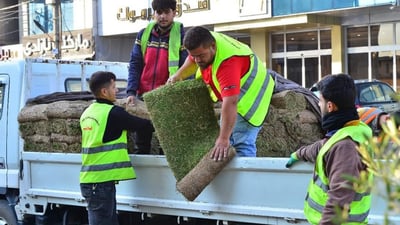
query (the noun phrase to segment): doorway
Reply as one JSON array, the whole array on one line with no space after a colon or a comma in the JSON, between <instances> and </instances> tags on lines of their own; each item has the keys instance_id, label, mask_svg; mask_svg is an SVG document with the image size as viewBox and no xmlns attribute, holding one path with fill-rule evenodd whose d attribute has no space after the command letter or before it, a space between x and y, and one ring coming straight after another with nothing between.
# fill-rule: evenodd
<instances>
[{"instance_id":1,"label":"doorway","mask_svg":"<svg viewBox=\"0 0 400 225\"><path fill-rule=\"evenodd\" d=\"M302 53L300 57L301 58L287 58L287 78L299 84L304 87L308 88L312 86L313 84L319 80L318 76L319 72L318 73L319 69L318 57L312 56L314 57L305 57Z\"/></svg>"},{"instance_id":2,"label":"doorway","mask_svg":"<svg viewBox=\"0 0 400 225\"><path fill-rule=\"evenodd\" d=\"M271 68L282 75L286 78L293 81L306 88L309 88L324 76L331 73L332 64L331 49L331 33L330 29L324 28L311 30L304 30L292 32L275 33L271 35Z\"/></svg>"}]
</instances>

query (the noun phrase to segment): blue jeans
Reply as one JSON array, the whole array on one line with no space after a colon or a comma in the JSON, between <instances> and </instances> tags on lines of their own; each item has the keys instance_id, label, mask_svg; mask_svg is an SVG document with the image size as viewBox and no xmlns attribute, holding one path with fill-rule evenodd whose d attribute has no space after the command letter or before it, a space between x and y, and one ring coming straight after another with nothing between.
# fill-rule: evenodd
<instances>
[{"instance_id":1,"label":"blue jeans","mask_svg":"<svg viewBox=\"0 0 400 225\"><path fill-rule=\"evenodd\" d=\"M89 225L119 225L116 208L116 193L115 182L111 181L111 182L98 183L90 184L80 184L81 192L82 196L86 199L87 203Z\"/></svg>"},{"instance_id":2,"label":"blue jeans","mask_svg":"<svg viewBox=\"0 0 400 225\"><path fill-rule=\"evenodd\" d=\"M254 126L245 120L238 114L234 128L230 138L230 144L234 147L236 151L238 156L252 157L256 157L257 148L256 147L256 142L258 134L261 129L261 126L257 127Z\"/></svg>"}]
</instances>

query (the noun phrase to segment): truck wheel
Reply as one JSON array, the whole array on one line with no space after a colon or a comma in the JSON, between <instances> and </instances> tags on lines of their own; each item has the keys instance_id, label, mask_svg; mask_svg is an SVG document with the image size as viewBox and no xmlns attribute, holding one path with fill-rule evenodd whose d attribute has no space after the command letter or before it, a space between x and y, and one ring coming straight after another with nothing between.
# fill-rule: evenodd
<instances>
[{"instance_id":1,"label":"truck wheel","mask_svg":"<svg viewBox=\"0 0 400 225\"><path fill-rule=\"evenodd\" d=\"M0 225L17 225L17 219L13 210L9 205L7 201L5 200L0 200Z\"/></svg>"}]
</instances>

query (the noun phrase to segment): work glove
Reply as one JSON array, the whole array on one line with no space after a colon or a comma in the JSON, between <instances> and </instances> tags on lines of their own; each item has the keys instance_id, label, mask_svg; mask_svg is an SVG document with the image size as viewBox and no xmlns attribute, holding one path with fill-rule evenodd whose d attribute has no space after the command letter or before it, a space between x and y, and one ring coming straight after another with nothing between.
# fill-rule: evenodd
<instances>
[{"instance_id":1,"label":"work glove","mask_svg":"<svg viewBox=\"0 0 400 225\"><path fill-rule=\"evenodd\" d=\"M290 158L286 164L286 168L290 168L292 166L297 162L300 160L297 158L296 152L293 152L290 156Z\"/></svg>"}]
</instances>

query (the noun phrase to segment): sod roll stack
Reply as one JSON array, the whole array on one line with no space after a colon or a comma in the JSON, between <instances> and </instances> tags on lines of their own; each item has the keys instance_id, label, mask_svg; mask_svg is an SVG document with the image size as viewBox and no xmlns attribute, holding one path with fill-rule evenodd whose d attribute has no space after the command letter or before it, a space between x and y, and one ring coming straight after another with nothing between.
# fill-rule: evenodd
<instances>
[{"instance_id":1,"label":"sod roll stack","mask_svg":"<svg viewBox=\"0 0 400 225\"><path fill-rule=\"evenodd\" d=\"M310 144L322 138L323 134L317 115L312 112L311 107L305 98L303 94L289 90L288 90L273 94L268 114L257 139L257 157L289 157L291 153L295 151L299 146Z\"/></svg>"},{"instance_id":2,"label":"sod roll stack","mask_svg":"<svg viewBox=\"0 0 400 225\"><path fill-rule=\"evenodd\" d=\"M24 140L24 151L40 151L55 152L76 153L80 152L81 146L81 133L79 123L79 118L84 109L90 104L90 101L81 101L58 101L46 104L35 104L25 106L20 112L18 116L20 134Z\"/></svg>"},{"instance_id":3,"label":"sod roll stack","mask_svg":"<svg viewBox=\"0 0 400 225\"><path fill-rule=\"evenodd\" d=\"M166 85L150 92L144 95L144 100L156 131L157 136L165 154L168 162L178 183L178 190L189 200L194 200L200 193L224 167L231 157L222 162L217 162L205 157L213 146L218 135L219 131L219 127L212 103L206 85L200 80L187 80L171 85ZM235 155L234 150L231 149L230 156ZM190 177L185 176L190 172Z\"/></svg>"},{"instance_id":4,"label":"sod roll stack","mask_svg":"<svg viewBox=\"0 0 400 225\"><path fill-rule=\"evenodd\" d=\"M24 151L43 152L81 153L81 133L79 119L82 113L92 102L91 100L62 100L60 101L54 101L50 103L36 104L28 104L21 110L18 116L20 134L24 141ZM143 118L150 119L144 102L138 101L133 105L125 105L125 99L118 99L115 104L125 108L131 114ZM133 152L133 139L131 136L128 140L128 148L129 152ZM156 144L153 144L154 147L154 151L160 151Z\"/></svg>"}]
</instances>

